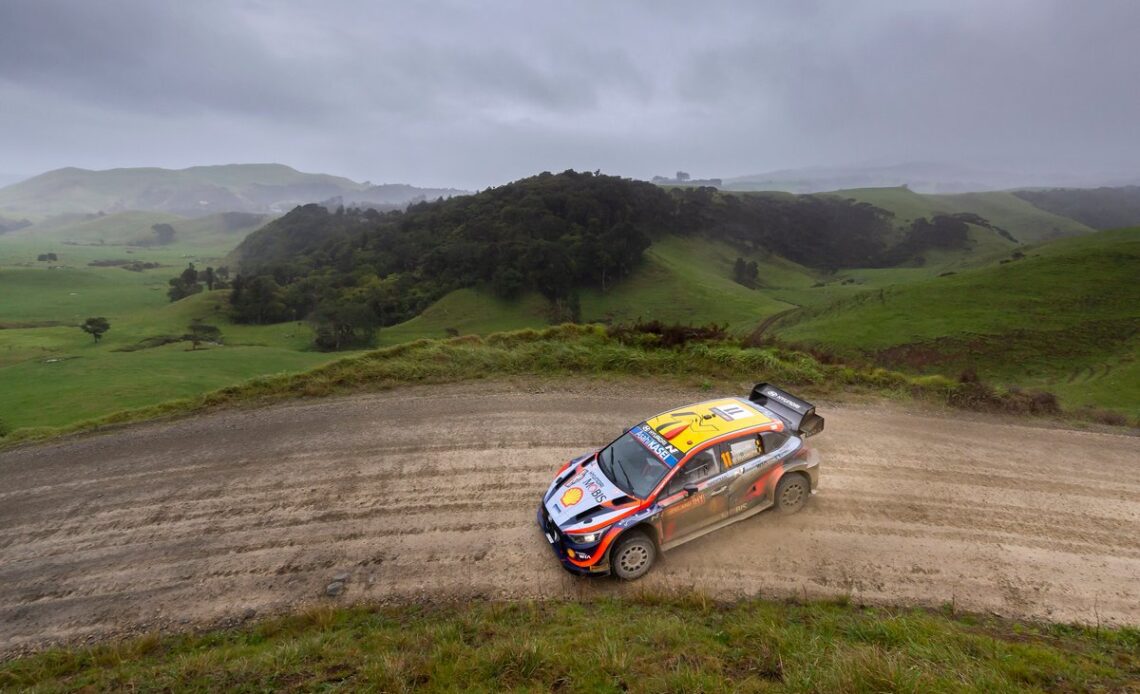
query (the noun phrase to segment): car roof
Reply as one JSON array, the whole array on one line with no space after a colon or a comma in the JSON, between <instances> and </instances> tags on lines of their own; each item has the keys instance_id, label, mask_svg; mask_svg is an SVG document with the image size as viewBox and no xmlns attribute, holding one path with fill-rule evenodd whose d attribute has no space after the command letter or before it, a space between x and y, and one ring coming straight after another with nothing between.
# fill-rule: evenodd
<instances>
[{"instance_id":1,"label":"car roof","mask_svg":"<svg viewBox=\"0 0 1140 694\"><path fill-rule=\"evenodd\" d=\"M745 430L759 430L763 427L773 431L783 428L778 419L750 401L740 398L723 398L693 404L667 411L649 419L645 424L676 448L684 455L708 441L726 435Z\"/></svg>"}]
</instances>

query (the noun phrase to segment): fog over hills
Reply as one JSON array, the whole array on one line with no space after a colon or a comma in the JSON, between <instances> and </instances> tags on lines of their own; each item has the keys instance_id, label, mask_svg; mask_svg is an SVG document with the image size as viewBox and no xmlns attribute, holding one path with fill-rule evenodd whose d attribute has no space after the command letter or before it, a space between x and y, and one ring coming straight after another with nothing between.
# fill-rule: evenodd
<instances>
[{"instance_id":1,"label":"fog over hills","mask_svg":"<svg viewBox=\"0 0 1140 694\"><path fill-rule=\"evenodd\" d=\"M1140 171L1091 173L1001 170L928 162L905 163L858 166L831 166L779 170L724 179L723 189L742 191L772 190L799 193L827 192L844 189L906 186L912 190L923 193L957 193L1007 190L1025 188L1085 188L1140 184Z\"/></svg>"},{"instance_id":2,"label":"fog over hills","mask_svg":"<svg viewBox=\"0 0 1140 694\"><path fill-rule=\"evenodd\" d=\"M420 188L403 184L374 185L327 174L304 173L282 164L231 164L215 166L200 166L177 170L158 168L124 168L95 171L71 167L54 170L0 189L0 212L10 216L28 215L39 216L80 213L111 213L129 210L164 212L187 217L195 217L223 212L281 213L301 204L331 200L348 205L402 206L414 201L465 194L457 189Z\"/></svg>"}]
</instances>

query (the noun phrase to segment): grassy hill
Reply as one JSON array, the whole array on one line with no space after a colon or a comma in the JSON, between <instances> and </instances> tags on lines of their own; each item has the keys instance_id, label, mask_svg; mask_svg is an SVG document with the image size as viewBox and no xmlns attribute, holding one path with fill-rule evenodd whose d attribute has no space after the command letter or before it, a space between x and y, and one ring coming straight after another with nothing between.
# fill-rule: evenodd
<instances>
[{"instance_id":1,"label":"grassy hill","mask_svg":"<svg viewBox=\"0 0 1140 694\"><path fill-rule=\"evenodd\" d=\"M1134 413L1140 412L1140 265L1140 228L1090 234L1026 249L1026 258L934 278L863 291L822 306L806 308L778 322L774 334L786 341L820 346L848 357L863 356L885 364L922 371L952 373L973 368L984 377L1025 385L1043 386L1058 393L1070 404L1101 403Z\"/></svg>"},{"instance_id":2,"label":"grassy hill","mask_svg":"<svg viewBox=\"0 0 1140 694\"><path fill-rule=\"evenodd\" d=\"M1014 195L1044 210L1077 220L1094 228L1105 229L1128 227L1140 224L1140 186L1126 186L1089 189L1059 188L1054 189L1014 191Z\"/></svg>"},{"instance_id":3,"label":"grassy hill","mask_svg":"<svg viewBox=\"0 0 1140 694\"><path fill-rule=\"evenodd\" d=\"M1091 233L1093 228L1072 219L1043 210L1009 192L964 193L948 195L916 193L904 187L839 190L832 194L872 204L895 213L895 222L900 226L908 225L917 218L928 218L938 214L971 213L980 215L996 226L1006 230L1022 243L1031 243L1049 239Z\"/></svg>"},{"instance_id":4,"label":"grassy hill","mask_svg":"<svg viewBox=\"0 0 1140 694\"><path fill-rule=\"evenodd\" d=\"M733 263L740 253L723 243L694 238L664 237L648 248L643 262L627 280L605 292L593 287L581 293L581 318L582 322L627 323L640 320L699 325L714 323L727 325L730 332L744 336L766 318L795 306L776 297L783 290L805 290L816 281L812 271L775 256L761 256L759 261L763 286L757 289L747 288L731 280ZM379 344L389 345L421 338L444 338L451 329L461 334L481 334L549 325L551 318L551 304L535 292L511 301L500 299L484 288L467 288L453 291L411 320L379 331Z\"/></svg>"}]
</instances>

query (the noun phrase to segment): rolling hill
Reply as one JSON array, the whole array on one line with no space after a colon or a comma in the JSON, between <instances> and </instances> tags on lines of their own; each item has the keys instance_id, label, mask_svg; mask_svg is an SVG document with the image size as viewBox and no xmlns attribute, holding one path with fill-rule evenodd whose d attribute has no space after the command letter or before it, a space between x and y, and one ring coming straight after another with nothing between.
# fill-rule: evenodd
<instances>
[{"instance_id":1,"label":"rolling hill","mask_svg":"<svg viewBox=\"0 0 1140 694\"><path fill-rule=\"evenodd\" d=\"M973 213L983 217L995 226L1007 231L1019 242L1036 242L1041 240L1091 233L1094 229L1076 220L1046 211L1010 192L987 192L944 195L922 194L903 187L838 190L831 194L864 202L889 210L895 214L895 223L900 226L908 225L918 218L927 218L939 214Z\"/></svg>"},{"instance_id":2,"label":"rolling hill","mask_svg":"<svg viewBox=\"0 0 1140 694\"><path fill-rule=\"evenodd\" d=\"M1014 191L1014 195L1044 210L1079 221L1097 229L1108 229L1125 227L1140 224L1140 185L1114 188L1026 190Z\"/></svg>"},{"instance_id":3,"label":"rolling hill","mask_svg":"<svg viewBox=\"0 0 1140 694\"><path fill-rule=\"evenodd\" d=\"M1024 257L953 274L868 290L790 314L774 325L775 336L790 343L820 347L846 358L861 358L897 368L954 374L971 368L984 377L1011 383L1045 387L1076 403L1104 402L1133 413L1140 412L1140 282L1140 228L1095 233L1023 249Z\"/></svg>"},{"instance_id":4,"label":"rolling hill","mask_svg":"<svg viewBox=\"0 0 1140 694\"><path fill-rule=\"evenodd\" d=\"M48 172L0 189L0 209L6 216L25 215L40 217L72 213L109 213L128 210L163 212L188 217L224 212L284 212L299 204L340 198L346 203L400 205L416 200L457 195L465 192L451 189L428 189L398 184L375 186L332 175L304 173L280 164L233 164L216 166L201 166L178 170L155 168L127 168L96 171L77 168L66 168Z\"/></svg>"}]
</instances>

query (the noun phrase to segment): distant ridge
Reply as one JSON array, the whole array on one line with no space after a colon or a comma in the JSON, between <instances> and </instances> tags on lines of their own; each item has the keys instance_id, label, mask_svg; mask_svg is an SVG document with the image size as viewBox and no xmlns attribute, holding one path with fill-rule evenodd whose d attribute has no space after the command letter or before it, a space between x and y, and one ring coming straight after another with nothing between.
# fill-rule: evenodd
<instances>
[{"instance_id":1,"label":"distant ridge","mask_svg":"<svg viewBox=\"0 0 1140 694\"><path fill-rule=\"evenodd\" d=\"M300 172L286 165L270 163L199 166L176 170L157 168L122 168L97 171L71 167L54 170L0 189L0 212L10 217L17 215L46 216L73 213L111 213L128 210L163 212L186 217L195 217L224 212L281 213L301 204L339 198L347 204L403 205L417 200L466 194L461 190L421 188L402 184L371 185L332 175Z\"/></svg>"},{"instance_id":2,"label":"distant ridge","mask_svg":"<svg viewBox=\"0 0 1140 694\"><path fill-rule=\"evenodd\" d=\"M816 193L847 189L906 186L919 193L954 193L979 192L1041 187L1081 188L1103 186L1120 186L1140 183L1140 173L1089 175L1065 173L1004 171L931 162L911 162L895 164L841 167L817 167L779 170L724 179L723 189L737 191L779 191L795 193Z\"/></svg>"}]
</instances>

